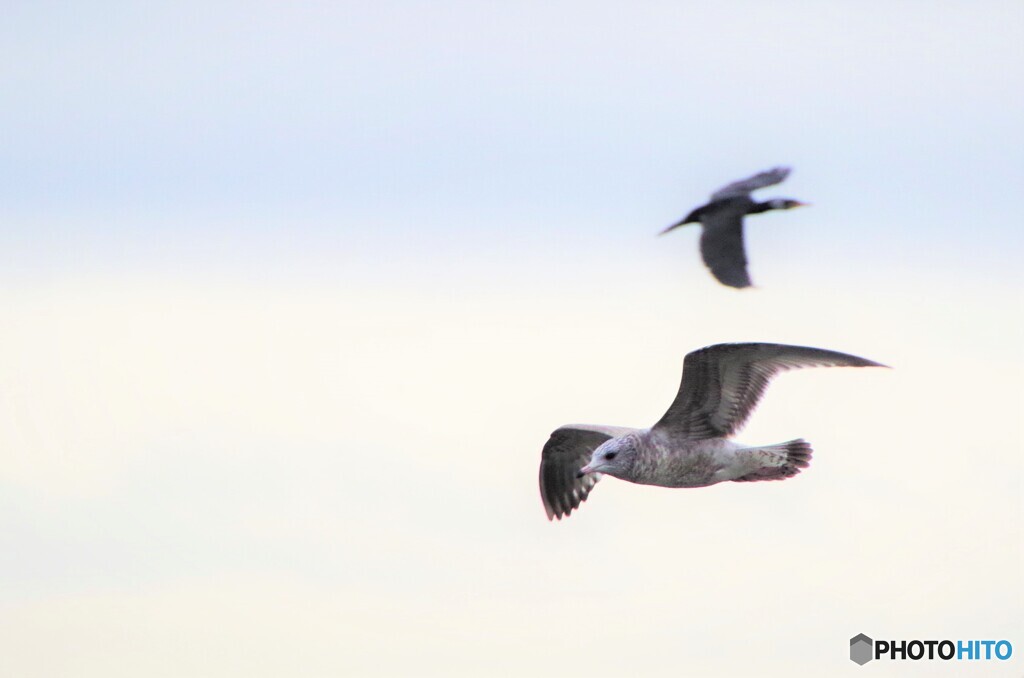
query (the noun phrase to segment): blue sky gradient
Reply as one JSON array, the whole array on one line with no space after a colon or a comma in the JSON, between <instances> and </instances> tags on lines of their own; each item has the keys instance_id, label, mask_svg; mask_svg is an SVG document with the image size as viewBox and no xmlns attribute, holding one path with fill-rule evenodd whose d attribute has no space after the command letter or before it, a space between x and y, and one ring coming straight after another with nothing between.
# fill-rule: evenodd
<instances>
[{"instance_id":1,"label":"blue sky gradient","mask_svg":"<svg viewBox=\"0 0 1024 678\"><path fill-rule=\"evenodd\" d=\"M44 4L22 5L4 25L0 81L11 102L0 113L5 134L0 172L4 271L63 270L70 264L99 272L137 258L155 268L272 268L295 276L326 251L341 260L374 258L386 277L399 276L413 258L452 266L491 254L497 243L542 266L554 240L574 249L621 249L650 236L726 181L774 164L792 164L798 171L779 191L817 204L780 248L806 261L829 246L877 266L924 271L956 265L964 275L1012 275L1021 237L1013 222L1024 174L1018 151L1024 147L1022 77L1021 9L1017 3L942 3L923 12L919 3L728 3L712 8L676 3L582 5L562 2L483 8L470 3L305 4L295 9L266 4L179 4L141 9L128 3L104 3L66 12ZM432 276L413 267L417 281Z\"/></svg>"}]
</instances>

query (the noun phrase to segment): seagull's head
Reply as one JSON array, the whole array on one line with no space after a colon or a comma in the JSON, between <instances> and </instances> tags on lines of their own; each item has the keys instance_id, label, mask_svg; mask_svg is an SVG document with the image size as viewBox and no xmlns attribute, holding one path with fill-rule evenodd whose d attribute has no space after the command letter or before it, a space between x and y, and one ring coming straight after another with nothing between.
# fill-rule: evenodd
<instances>
[{"instance_id":1,"label":"seagull's head","mask_svg":"<svg viewBox=\"0 0 1024 678\"><path fill-rule=\"evenodd\" d=\"M637 454L636 441L634 436L628 435L608 440L595 449L588 464L581 468L577 474L578 479L590 473L603 473L622 478L628 478Z\"/></svg>"}]
</instances>

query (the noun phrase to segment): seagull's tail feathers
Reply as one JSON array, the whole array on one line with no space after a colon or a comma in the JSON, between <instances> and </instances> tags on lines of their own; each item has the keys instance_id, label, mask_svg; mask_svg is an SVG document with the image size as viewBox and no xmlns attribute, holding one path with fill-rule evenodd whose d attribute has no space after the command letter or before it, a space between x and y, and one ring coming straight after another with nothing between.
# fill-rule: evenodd
<instances>
[{"instance_id":1,"label":"seagull's tail feathers","mask_svg":"<svg viewBox=\"0 0 1024 678\"><path fill-rule=\"evenodd\" d=\"M803 439L796 439L790 441L773 445L745 449L739 452L748 452L752 460L756 460L760 466L756 470L734 479L735 482L781 480L794 476L809 465L813 452L811 445Z\"/></svg>"}]
</instances>

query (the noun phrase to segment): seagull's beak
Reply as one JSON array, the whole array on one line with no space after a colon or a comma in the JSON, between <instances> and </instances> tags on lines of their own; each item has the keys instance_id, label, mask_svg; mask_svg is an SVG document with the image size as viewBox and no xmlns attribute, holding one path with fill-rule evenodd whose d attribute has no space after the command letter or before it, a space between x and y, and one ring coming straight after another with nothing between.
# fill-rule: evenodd
<instances>
[{"instance_id":1,"label":"seagull's beak","mask_svg":"<svg viewBox=\"0 0 1024 678\"><path fill-rule=\"evenodd\" d=\"M577 472L576 477L577 479L581 479L586 475L594 472L594 470L589 463L583 467Z\"/></svg>"}]
</instances>

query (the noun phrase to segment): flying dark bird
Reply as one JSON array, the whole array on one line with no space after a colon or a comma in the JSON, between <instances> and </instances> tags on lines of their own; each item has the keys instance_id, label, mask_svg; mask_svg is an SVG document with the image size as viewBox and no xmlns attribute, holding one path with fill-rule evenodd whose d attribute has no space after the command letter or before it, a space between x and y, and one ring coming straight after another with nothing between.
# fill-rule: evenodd
<instances>
[{"instance_id":1,"label":"flying dark bird","mask_svg":"<svg viewBox=\"0 0 1024 678\"><path fill-rule=\"evenodd\" d=\"M749 287L752 283L747 271L747 261L743 239L743 219L746 215L781 209L789 209L807 204L796 200L779 198L761 202L752 199L750 193L755 190L780 183L787 177L791 170L786 167L778 167L732 183L711 194L710 202L693 210L685 218L663 230L661 235L688 223L700 223L703 227L700 243L702 258L712 273L722 284L737 288Z\"/></svg>"},{"instance_id":2,"label":"flying dark bird","mask_svg":"<svg viewBox=\"0 0 1024 678\"><path fill-rule=\"evenodd\" d=\"M554 430L543 449L539 475L541 497L549 520L570 515L586 498L603 473L634 483L677 488L702 487L726 481L734 482L780 480L794 476L809 465L813 448L802 438L772 445L746 445L727 439L741 428L753 411L772 377L785 370L818 366L885 367L870 360L830 350L768 343L717 344L689 353L685 359L681 384L676 398L662 418L652 428L644 429L597 425L566 425Z\"/></svg>"}]
</instances>

